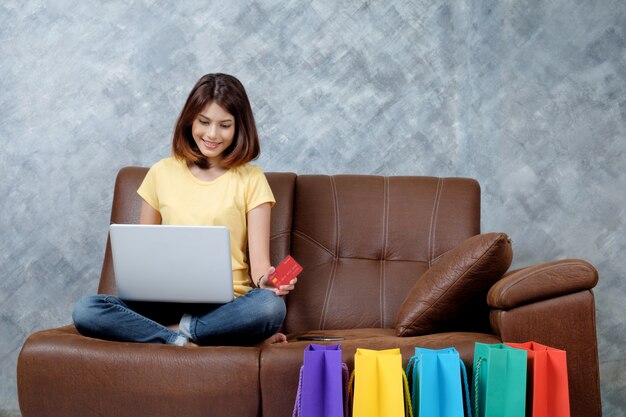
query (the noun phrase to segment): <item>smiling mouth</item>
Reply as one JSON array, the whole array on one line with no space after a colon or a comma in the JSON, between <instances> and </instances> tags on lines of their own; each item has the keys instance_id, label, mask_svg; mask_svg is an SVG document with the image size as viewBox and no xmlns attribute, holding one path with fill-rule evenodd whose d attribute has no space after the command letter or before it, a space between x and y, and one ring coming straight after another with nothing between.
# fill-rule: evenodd
<instances>
[{"instance_id":1,"label":"smiling mouth","mask_svg":"<svg viewBox=\"0 0 626 417\"><path fill-rule=\"evenodd\" d=\"M210 149L214 149L218 148L221 144L221 142L214 142L203 140L202 141L203 143L206 148Z\"/></svg>"}]
</instances>

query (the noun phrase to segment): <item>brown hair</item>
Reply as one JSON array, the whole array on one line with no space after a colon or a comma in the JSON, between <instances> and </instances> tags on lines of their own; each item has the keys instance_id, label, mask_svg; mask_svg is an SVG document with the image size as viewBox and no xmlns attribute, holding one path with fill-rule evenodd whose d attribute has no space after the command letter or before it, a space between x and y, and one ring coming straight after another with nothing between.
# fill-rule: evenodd
<instances>
[{"instance_id":1,"label":"brown hair","mask_svg":"<svg viewBox=\"0 0 626 417\"><path fill-rule=\"evenodd\" d=\"M215 103L223 108L234 117L235 128L234 139L231 145L222 154L222 165L226 168L236 167L257 158L260 152L259 139L250 103L244 88L238 79L228 74L217 73L205 75L199 79L191 91L177 121L173 136L172 149L173 155L177 158L194 164L202 168L209 168L209 161L199 150L192 136L191 130L193 122L198 115L208 104Z\"/></svg>"}]
</instances>

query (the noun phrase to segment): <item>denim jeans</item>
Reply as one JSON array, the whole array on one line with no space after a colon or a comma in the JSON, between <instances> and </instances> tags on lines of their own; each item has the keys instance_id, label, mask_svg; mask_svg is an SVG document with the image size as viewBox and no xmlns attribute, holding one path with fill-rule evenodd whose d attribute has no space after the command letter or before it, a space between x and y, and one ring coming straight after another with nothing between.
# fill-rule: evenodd
<instances>
[{"instance_id":1,"label":"denim jeans","mask_svg":"<svg viewBox=\"0 0 626 417\"><path fill-rule=\"evenodd\" d=\"M189 333L193 342L202 345L248 345L261 342L276 332L281 326L286 314L286 308L283 299L270 290L255 289L223 305L125 302L115 296L102 294L83 297L76 303L73 313L73 320L76 328L82 335L103 339L130 342L173 344L183 344L184 338L177 332L170 329L163 324L165 312L180 311L177 320L185 313Z\"/></svg>"}]
</instances>

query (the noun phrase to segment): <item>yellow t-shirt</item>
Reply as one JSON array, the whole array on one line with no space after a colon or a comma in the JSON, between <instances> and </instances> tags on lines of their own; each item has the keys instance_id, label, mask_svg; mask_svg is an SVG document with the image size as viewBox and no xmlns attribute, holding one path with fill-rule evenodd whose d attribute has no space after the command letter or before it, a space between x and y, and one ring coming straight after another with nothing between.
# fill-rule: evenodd
<instances>
[{"instance_id":1,"label":"yellow t-shirt","mask_svg":"<svg viewBox=\"0 0 626 417\"><path fill-rule=\"evenodd\" d=\"M198 179L190 172L185 162L169 157L158 162L151 167L137 192L147 203L160 213L164 225L192 225L225 226L229 228L230 232L234 291L236 296L244 294L251 290L247 256L247 227L246 214L255 207L268 202L273 205L275 200L263 171L258 167L248 164L230 169L215 180L205 181Z\"/></svg>"}]
</instances>

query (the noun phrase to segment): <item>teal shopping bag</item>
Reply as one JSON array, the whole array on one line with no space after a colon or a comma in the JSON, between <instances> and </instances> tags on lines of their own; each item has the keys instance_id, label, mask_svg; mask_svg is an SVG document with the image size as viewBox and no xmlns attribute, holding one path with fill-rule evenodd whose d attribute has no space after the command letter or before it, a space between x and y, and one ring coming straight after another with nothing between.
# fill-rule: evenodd
<instances>
[{"instance_id":1,"label":"teal shopping bag","mask_svg":"<svg viewBox=\"0 0 626 417\"><path fill-rule=\"evenodd\" d=\"M433 350L416 347L414 356L410 359L406 371L411 394L412 408L415 415L421 417L464 417L463 394L465 394L467 407L467 416L471 417L471 412L466 370L464 364L455 348L449 348L437 350Z\"/></svg>"},{"instance_id":2,"label":"teal shopping bag","mask_svg":"<svg viewBox=\"0 0 626 417\"><path fill-rule=\"evenodd\" d=\"M527 366L527 352L501 344L484 344L476 342L475 347L473 367L474 375L474 417L525 417Z\"/></svg>"}]
</instances>

